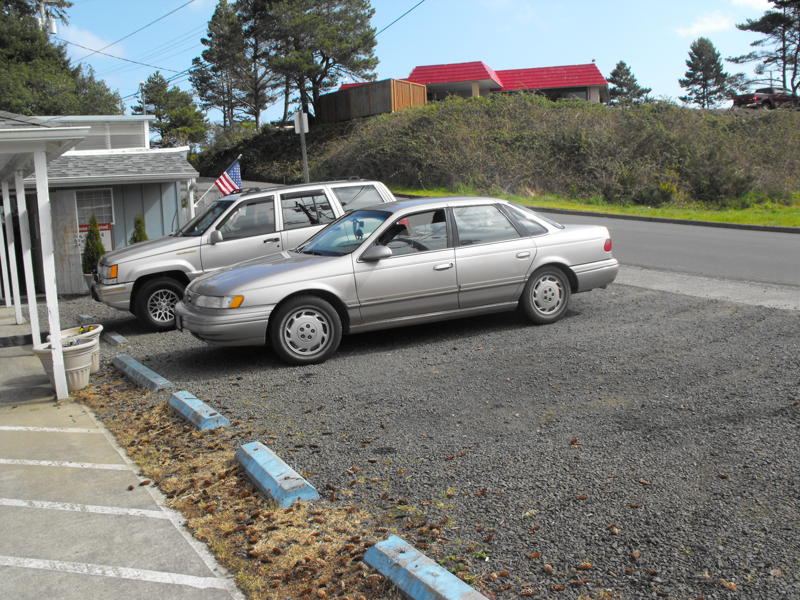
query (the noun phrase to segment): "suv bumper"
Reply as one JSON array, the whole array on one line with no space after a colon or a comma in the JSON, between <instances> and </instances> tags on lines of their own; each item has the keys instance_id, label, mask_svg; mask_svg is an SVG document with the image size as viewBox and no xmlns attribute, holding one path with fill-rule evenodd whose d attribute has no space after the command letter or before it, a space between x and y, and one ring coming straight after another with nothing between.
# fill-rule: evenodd
<instances>
[{"instance_id":1,"label":"suv bumper","mask_svg":"<svg viewBox=\"0 0 800 600\"><path fill-rule=\"evenodd\" d=\"M181 331L188 331L197 338L212 345L232 346L265 345L267 341L267 326L272 306L267 307L228 309L199 309L180 301L175 306L176 328Z\"/></svg>"},{"instance_id":2,"label":"suv bumper","mask_svg":"<svg viewBox=\"0 0 800 600\"><path fill-rule=\"evenodd\" d=\"M130 310L130 303L133 286L133 282L127 283L107 285L97 282L91 288L92 297L96 300L114 308L127 311Z\"/></svg>"}]
</instances>

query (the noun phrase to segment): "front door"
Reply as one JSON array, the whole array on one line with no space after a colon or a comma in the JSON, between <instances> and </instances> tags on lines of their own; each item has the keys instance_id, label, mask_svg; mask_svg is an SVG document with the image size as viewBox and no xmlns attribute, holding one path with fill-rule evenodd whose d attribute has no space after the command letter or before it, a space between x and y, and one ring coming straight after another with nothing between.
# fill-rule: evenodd
<instances>
[{"instance_id":1,"label":"front door","mask_svg":"<svg viewBox=\"0 0 800 600\"><path fill-rule=\"evenodd\" d=\"M281 249L280 235L276 232L275 206L274 197L270 196L242 203L232 211L214 228L222 234L222 241L212 244L207 241L209 232L205 235L201 253L203 270L207 272L219 269L246 260L272 253Z\"/></svg>"},{"instance_id":2,"label":"front door","mask_svg":"<svg viewBox=\"0 0 800 600\"><path fill-rule=\"evenodd\" d=\"M354 269L362 319L365 324L403 319L409 317L453 310L458 307L455 253L448 240L445 209L418 213L397 220L385 229L375 243L389 247L394 255L376 262L355 261Z\"/></svg>"}]
</instances>

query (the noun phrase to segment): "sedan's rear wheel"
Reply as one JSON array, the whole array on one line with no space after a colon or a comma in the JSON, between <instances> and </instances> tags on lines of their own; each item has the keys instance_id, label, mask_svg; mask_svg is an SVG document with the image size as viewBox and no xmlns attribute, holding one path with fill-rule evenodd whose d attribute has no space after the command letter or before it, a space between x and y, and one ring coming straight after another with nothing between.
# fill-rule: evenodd
<instances>
[{"instance_id":1,"label":"sedan's rear wheel","mask_svg":"<svg viewBox=\"0 0 800 600\"><path fill-rule=\"evenodd\" d=\"M290 300L279 308L271 318L272 324L269 330L270 342L275 352L286 362L298 365L313 364L323 362L335 352L340 344L342 332L341 320L336 310L326 300L313 296L301 296Z\"/></svg>"},{"instance_id":2,"label":"sedan's rear wheel","mask_svg":"<svg viewBox=\"0 0 800 600\"><path fill-rule=\"evenodd\" d=\"M570 283L562 270L556 267L543 267L535 272L528 281L525 287L521 302L522 307L529 319L538 324L545 324L554 322L561 318L566 311L570 296Z\"/></svg>"}]
</instances>

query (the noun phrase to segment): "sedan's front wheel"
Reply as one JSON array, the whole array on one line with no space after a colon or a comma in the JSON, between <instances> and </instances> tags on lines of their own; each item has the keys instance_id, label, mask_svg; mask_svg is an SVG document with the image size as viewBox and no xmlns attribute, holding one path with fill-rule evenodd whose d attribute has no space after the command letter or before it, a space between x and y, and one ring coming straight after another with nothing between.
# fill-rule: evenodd
<instances>
[{"instance_id":1,"label":"sedan's front wheel","mask_svg":"<svg viewBox=\"0 0 800 600\"><path fill-rule=\"evenodd\" d=\"M521 302L522 308L529 319L538 324L545 324L554 322L561 318L566 311L570 296L570 283L562 270L556 267L543 267L535 272L528 281L525 287Z\"/></svg>"},{"instance_id":2,"label":"sedan's front wheel","mask_svg":"<svg viewBox=\"0 0 800 600\"><path fill-rule=\"evenodd\" d=\"M290 300L281 306L271 317L272 324L269 329L270 341L274 351L286 362L297 365L313 364L326 361L337 349L341 340L342 331L341 320L337 312L330 303L316 296L300 296Z\"/></svg>"}]
</instances>

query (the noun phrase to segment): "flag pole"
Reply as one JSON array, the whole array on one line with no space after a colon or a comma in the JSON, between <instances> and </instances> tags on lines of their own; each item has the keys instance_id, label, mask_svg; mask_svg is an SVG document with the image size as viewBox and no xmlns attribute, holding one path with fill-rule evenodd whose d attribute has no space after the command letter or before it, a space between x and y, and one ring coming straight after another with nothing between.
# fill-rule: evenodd
<instances>
[{"instance_id":1,"label":"flag pole","mask_svg":"<svg viewBox=\"0 0 800 600\"><path fill-rule=\"evenodd\" d=\"M197 201L195 201L193 206L196 207L211 190L214 186L213 181L211 185ZM242 155L241 152L229 165L223 172L224 173L229 169L230 169L233 164L241 159Z\"/></svg>"}]
</instances>

